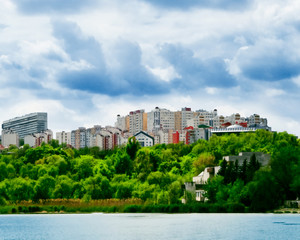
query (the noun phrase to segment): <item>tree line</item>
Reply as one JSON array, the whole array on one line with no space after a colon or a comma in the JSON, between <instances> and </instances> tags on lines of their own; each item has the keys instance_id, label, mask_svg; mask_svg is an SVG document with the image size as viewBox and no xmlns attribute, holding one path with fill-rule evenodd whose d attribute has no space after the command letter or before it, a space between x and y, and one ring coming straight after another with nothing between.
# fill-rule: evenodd
<instances>
[{"instance_id":1,"label":"tree line","mask_svg":"<svg viewBox=\"0 0 300 240\"><path fill-rule=\"evenodd\" d=\"M300 196L299 192L300 186L299 141L295 136L284 132L278 133L259 130L254 133L244 133L238 136L234 135L214 136L208 141L200 140L192 145L176 144L158 144L152 147L141 147L135 138L130 138L126 146L107 151L101 151L98 147L79 149L80 150L69 148L65 145L61 145L55 140L34 149L25 144L22 148L11 146L0 154L0 204L25 200L37 201L41 199L81 199L87 201L94 199L106 199L113 198L120 199L137 198L141 199L147 204L174 204L179 203L184 194L182 186L185 182L191 182L192 178L209 166L221 165L221 170L218 176L209 181L206 187L208 200L213 203L240 203L256 211L263 211L277 207L287 199L294 199ZM263 152L271 155L271 161L268 166L261 168L254 159L240 166L236 164L228 164L222 161L223 156L236 155L240 152Z\"/></svg>"}]
</instances>

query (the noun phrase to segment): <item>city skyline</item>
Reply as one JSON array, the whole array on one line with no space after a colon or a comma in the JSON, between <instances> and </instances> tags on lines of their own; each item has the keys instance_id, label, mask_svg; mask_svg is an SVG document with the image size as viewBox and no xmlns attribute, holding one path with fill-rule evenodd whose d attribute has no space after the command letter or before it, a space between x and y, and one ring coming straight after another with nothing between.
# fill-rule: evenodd
<instances>
[{"instance_id":1,"label":"city skyline","mask_svg":"<svg viewBox=\"0 0 300 240\"><path fill-rule=\"evenodd\" d=\"M48 128L55 132L83 127L114 125L118 114L123 116L134 110L143 109L148 112L157 107L176 111L184 107L190 107L194 110L201 108L211 111L216 108L224 116L236 113L246 116L256 113L268 119L273 131L283 131L300 136L300 114L298 110L300 83L300 38L299 17L300 5L296 0L282 1L255 0L229 1L172 1L138 0L120 1L90 0L84 1L72 0L65 2L54 0L36 1L0 0L1 5L0 14L0 122L32 112L48 112Z\"/></svg>"}]
</instances>

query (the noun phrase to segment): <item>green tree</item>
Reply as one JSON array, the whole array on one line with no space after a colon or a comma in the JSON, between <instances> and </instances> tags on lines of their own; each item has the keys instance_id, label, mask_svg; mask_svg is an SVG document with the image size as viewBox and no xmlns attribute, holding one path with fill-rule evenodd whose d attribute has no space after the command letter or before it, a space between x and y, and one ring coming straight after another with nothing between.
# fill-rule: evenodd
<instances>
[{"instance_id":1,"label":"green tree","mask_svg":"<svg viewBox=\"0 0 300 240\"><path fill-rule=\"evenodd\" d=\"M45 199L49 199L53 196L52 195L55 185L55 181L53 177L48 175L44 175L38 179L34 188L35 192L34 200L42 199L45 200Z\"/></svg>"},{"instance_id":2,"label":"green tree","mask_svg":"<svg viewBox=\"0 0 300 240\"><path fill-rule=\"evenodd\" d=\"M133 170L133 163L129 155L125 152L121 153L119 150L115 156L115 170L117 174L124 174L131 175Z\"/></svg>"},{"instance_id":3,"label":"green tree","mask_svg":"<svg viewBox=\"0 0 300 240\"><path fill-rule=\"evenodd\" d=\"M111 198L112 195L111 188L109 181L107 178L99 174L94 177L90 177L84 180L84 184L83 185L86 193L85 194L83 198L87 200L92 199L104 199Z\"/></svg>"},{"instance_id":4,"label":"green tree","mask_svg":"<svg viewBox=\"0 0 300 240\"><path fill-rule=\"evenodd\" d=\"M290 187L293 181L293 170L292 172L293 165L299 161L299 152L295 148L290 145L289 145L285 140L281 142L281 146L280 150L273 154L271 161L271 165L272 173L277 183L279 184L283 191L284 197L286 199L295 199L295 192L291 191Z\"/></svg>"},{"instance_id":5,"label":"green tree","mask_svg":"<svg viewBox=\"0 0 300 240\"><path fill-rule=\"evenodd\" d=\"M102 176L106 176L109 180L113 178L115 171L114 166L109 161L105 160L101 160L100 162L99 160L93 169L93 173L94 175L101 174Z\"/></svg>"},{"instance_id":6,"label":"green tree","mask_svg":"<svg viewBox=\"0 0 300 240\"><path fill-rule=\"evenodd\" d=\"M8 172L6 167L6 163L4 162L0 162L0 182L7 178L8 176Z\"/></svg>"},{"instance_id":7,"label":"green tree","mask_svg":"<svg viewBox=\"0 0 300 240\"><path fill-rule=\"evenodd\" d=\"M126 149L127 154L130 156L131 160L134 160L136 155L137 151L141 148L139 143L137 142L135 137L130 137L128 140L128 142L125 149Z\"/></svg>"},{"instance_id":8,"label":"green tree","mask_svg":"<svg viewBox=\"0 0 300 240\"><path fill-rule=\"evenodd\" d=\"M260 170L262 171L257 171L253 181L250 182L248 187L250 198L250 203L251 201L250 207L252 211L257 212L265 212L265 211L273 209L281 205L283 200L282 191L280 191L280 188L274 177L272 175L270 171L266 170Z\"/></svg>"},{"instance_id":9,"label":"green tree","mask_svg":"<svg viewBox=\"0 0 300 240\"><path fill-rule=\"evenodd\" d=\"M16 175L16 171L13 165L12 164L8 164L6 167L7 173L7 177L11 179L15 177Z\"/></svg>"},{"instance_id":10,"label":"green tree","mask_svg":"<svg viewBox=\"0 0 300 240\"><path fill-rule=\"evenodd\" d=\"M201 153L198 158L193 162L193 171L195 175L197 175L201 173L205 168L210 166L214 166L215 157L209 153Z\"/></svg>"},{"instance_id":11,"label":"green tree","mask_svg":"<svg viewBox=\"0 0 300 240\"><path fill-rule=\"evenodd\" d=\"M95 164L94 158L91 156L85 156L85 155L78 158L76 159L76 163L74 167L74 170L76 174L78 180L84 179L92 176L93 174L93 168Z\"/></svg>"},{"instance_id":12,"label":"green tree","mask_svg":"<svg viewBox=\"0 0 300 240\"><path fill-rule=\"evenodd\" d=\"M34 195L34 184L32 180L20 178L16 178L9 180L7 186L7 194L10 200L14 202L24 200L31 200Z\"/></svg>"},{"instance_id":13,"label":"green tree","mask_svg":"<svg viewBox=\"0 0 300 240\"><path fill-rule=\"evenodd\" d=\"M148 148L141 148L138 152L136 157L134 161L134 170L137 174L138 172L138 179L142 180L140 181L145 181L147 177L151 171L152 165L150 161L150 149Z\"/></svg>"},{"instance_id":14,"label":"green tree","mask_svg":"<svg viewBox=\"0 0 300 240\"><path fill-rule=\"evenodd\" d=\"M217 194L220 188L223 187L224 177L219 175L216 176L216 177L209 179L208 178L208 182L204 187L204 188L206 192L204 195L207 199L208 197L209 202L215 203L217 199Z\"/></svg>"},{"instance_id":15,"label":"green tree","mask_svg":"<svg viewBox=\"0 0 300 240\"><path fill-rule=\"evenodd\" d=\"M74 185L74 184L73 180L66 176L59 176L56 182L54 191L53 193L55 198L58 198L69 199L73 197Z\"/></svg>"},{"instance_id":16,"label":"green tree","mask_svg":"<svg viewBox=\"0 0 300 240\"><path fill-rule=\"evenodd\" d=\"M119 199L127 199L132 197L132 195L133 187L134 187L131 182L122 182L118 184L117 183L116 188L115 197Z\"/></svg>"},{"instance_id":17,"label":"green tree","mask_svg":"<svg viewBox=\"0 0 300 240\"><path fill-rule=\"evenodd\" d=\"M255 173L260 167L259 163L258 162L256 159L256 158L255 154L252 154L251 158L250 156L250 161L247 167L246 180L246 182L250 182L252 180Z\"/></svg>"},{"instance_id":18,"label":"green tree","mask_svg":"<svg viewBox=\"0 0 300 240\"><path fill-rule=\"evenodd\" d=\"M175 204L180 202L179 198L180 198L183 194L181 187L181 183L178 181L174 181L176 182L172 182L169 187L169 204Z\"/></svg>"}]
</instances>

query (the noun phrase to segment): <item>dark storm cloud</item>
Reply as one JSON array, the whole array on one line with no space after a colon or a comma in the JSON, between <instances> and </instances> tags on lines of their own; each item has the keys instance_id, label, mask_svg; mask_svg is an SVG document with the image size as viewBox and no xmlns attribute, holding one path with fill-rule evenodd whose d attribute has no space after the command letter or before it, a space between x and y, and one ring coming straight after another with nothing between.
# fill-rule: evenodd
<instances>
[{"instance_id":1,"label":"dark storm cloud","mask_svg":"<svg viewBox=\"0 0 300 240\"><path fill-rule=\"evenodd\" d=\"M71 70L65 70L59 73L59 83L68 88L96 93L106 94L111 96L126 94L143 95L147 94L151 95L166 92L168 88L145 68L141 63L141 51L139 45L128 41L121 40L111 49L114 65L108 67L103 54L101 45L92 37L86 37L77 25L71 22L63 21L53 21L53 35L60 40L63 48L73 61L83 61L88 65L81 69Z\"/></svg>"},{"instance_id":2,"label":"dark storm cloud","mask_svg":"<svg viewBox=\"0 0 300 240\"><path fill-rule=\"evenodd\" d=\"M187 9L190 8L194 7L201 8L215 8L233 10L242 9L246 7L250 4L251 0L140 0L146 2L147 2L153 5L165 8Z\"/></svg>"},{"instance_id":3,"label":"dark storm cloud","mask_svg":"<svg viewBox=\"0 0 300 240\"><path fill-rule=\"evenodd\" d=\"M12 0L17 6L20 11L28 14L39 13L49 13L53 12L70 13L77 12L84 8L92 6L98 2L95 0Z\"/></svg>"},{"instance_id":4,"label":"dark storm cloud","mask_svg":"<svg viewBox=\"0 0 300 240\"><path fill-rule=\"evenodd\" d=\"M177 79L173 82L174 87L179 86L186 89L206 87L219 87L226 88L231 87L236 85L236 82L233 76L228 73L226 64L223 59L219 58L210 58L203 60L199 58L194 57L193 51L186 48L180 45L168 44L164 44L161 48L161 55L171 64L172 64L176 71L181 77Z\"/></svg>"}]
</instances>

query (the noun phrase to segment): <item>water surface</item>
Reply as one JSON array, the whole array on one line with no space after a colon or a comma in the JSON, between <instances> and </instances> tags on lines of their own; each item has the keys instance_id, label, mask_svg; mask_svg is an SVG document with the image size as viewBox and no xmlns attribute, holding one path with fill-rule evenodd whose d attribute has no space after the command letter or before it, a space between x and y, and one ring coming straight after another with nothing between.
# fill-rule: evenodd
<instances>
[{"instance_id":1,"label":"water surface","mask_svg":"<svg viewBox=\"0 0 300 240\"><path fill-rule=\"evenodd\" d=\"M41 215L0 215L0 240L60 240L72 239L73 240L97 240L101 239L106 240L114 239L123 240L153 240L162 239L166 240L177 239L183 240L198 239L241 239L245 240L262 239L300 239L300 215L296 214L101 214L65 214L57 215L53 214Z\"/></svg>"}]
</instances>

